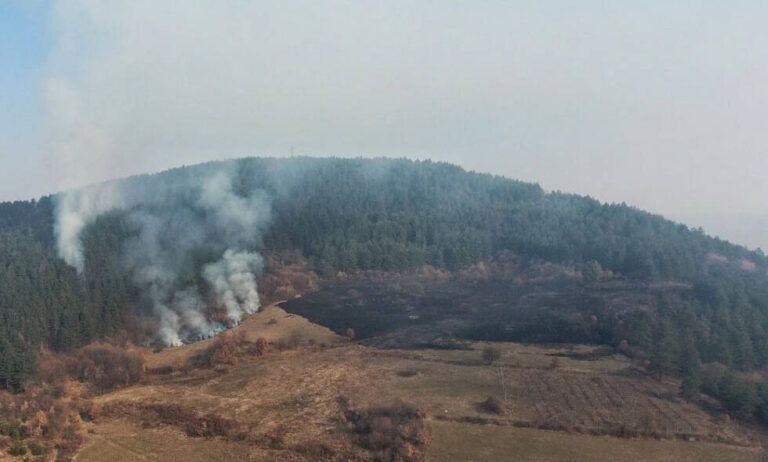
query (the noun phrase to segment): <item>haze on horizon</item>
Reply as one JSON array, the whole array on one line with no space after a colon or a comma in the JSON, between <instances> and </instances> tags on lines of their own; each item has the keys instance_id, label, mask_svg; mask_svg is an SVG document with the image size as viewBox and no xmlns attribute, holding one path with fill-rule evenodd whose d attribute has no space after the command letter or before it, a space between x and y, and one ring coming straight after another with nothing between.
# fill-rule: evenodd
<instances>
[{"instance_id":1,"label":"haze on horizon","mask_svg":"<svg viewBox=\"0 0 768 462\"><path fill-rule=\"evenodd\" d=\"M0 7L0 200L25 199L83 184L215 159L255 155L376 156L424 158L453 162L469 169L540 183L544 188L590 195L606 202L624 202L689 224L746 246L768 248L768 130L768 34L763 33L768 4L743 0L720 5L700 2L509 2L434 2L312 1L221 2L193 0L179 4L146 0L99 2L86 0L11 0Z\"/></svg>"}]
</instances>

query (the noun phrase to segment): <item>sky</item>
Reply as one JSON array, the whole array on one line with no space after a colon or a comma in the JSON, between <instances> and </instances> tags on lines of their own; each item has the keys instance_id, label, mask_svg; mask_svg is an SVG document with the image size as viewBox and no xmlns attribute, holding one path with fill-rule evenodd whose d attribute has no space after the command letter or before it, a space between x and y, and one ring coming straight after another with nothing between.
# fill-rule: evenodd
<instances>
[{"instance_id":1,"label":"sky","mask_svg":"<svg viewBox=\"0 0 768 462\"><path fill-rule=\"evenodd\" d=\"M768 248L768 34L764 26L768 3L757 1L485 1L331 1L4 0L0 8L0 200L26 199L92 182L210 160L254 155L373 156L424 158L454 162L466 168L539 183L546 189L589 195L605 202L622 202L666 216L748 246Z\"/></svg>"}]
</instances>

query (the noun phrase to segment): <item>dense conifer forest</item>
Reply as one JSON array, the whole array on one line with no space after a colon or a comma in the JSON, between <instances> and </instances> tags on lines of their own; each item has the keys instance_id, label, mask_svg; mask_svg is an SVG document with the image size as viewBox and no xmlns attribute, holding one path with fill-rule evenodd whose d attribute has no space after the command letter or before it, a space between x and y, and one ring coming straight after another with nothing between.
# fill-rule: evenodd
<instances>
[{"instance_id":1,"label":"dense conifer forest","mask_svg":"<svg viewBox=\"0 0 768 462\"><path fill-rule=\"evenodd\" d=\"M700 362L719 362L734 370L750 370L768 365L768 261L760 251L751 251L623 204L604 204L588 197L545 191L538 185L467 171L453 165L426 161L298 158L284 159L249 159L205 164L121 180L140 188L200 176L224 166L235 171L235 191L243 196L257 191L269 201L272 216L257 250L263 253L278 253L298 250L321 277L361 270L409 270L426 264L453 272L506 250L525 258L572 264L578 268L599 267L633 280L675 280L693 284L690 296L663 301L654 311L629 312L621 328L627 341L651 354L660 373L679 373L687 377L689 389L701 386ZM127 313L141 308L141 296L121 258L121 245L134 232L123 211L107 212L88 224L81 237L86 261L81 275L57 256L54 227L57 196L36 200L0 204L0 386L17 391L34 371L34 355L41 345L58 351L80 346L103 335L113 335L127 327ZM734 394L739 386L729 378L720 387Z\"/></svg>"}]
</instances>

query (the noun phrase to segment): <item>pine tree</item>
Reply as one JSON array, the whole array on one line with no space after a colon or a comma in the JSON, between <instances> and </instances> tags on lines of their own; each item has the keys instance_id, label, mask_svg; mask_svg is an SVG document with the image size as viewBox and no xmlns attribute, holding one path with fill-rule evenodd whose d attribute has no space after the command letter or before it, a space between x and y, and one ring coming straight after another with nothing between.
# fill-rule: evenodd
<instances>
[{"instance_id":1,"label":"pine tree","mask_svg":"<svg viewBox=\"0 0 768 462\"><path fill-rule=\"evenodd\" d=\"M674 344L671 335L671 329L667 321L661 321L655 333L652 349L650 370L657 376L657 380L661 381L664 375L671 373L674 369L674 357L675 359Z\"/></svg>"},{"instance_id":2,"label":"pine tree","mask_svg":"<svg viewBox=\"0 0 768 462\"><path fill-rule=\"evenodd\" d=\"M585 265L582 271L583 280L587 284L593 284L599 282L603 271L601 265L596 261L592 260Z\"/></svg>"},{"instance_id":3,"label":"pine tree","mask_svg":"<svg viewBox=\"0 0 768 462\"><path fill-rule=\"evenodd\" d=\"M692 333L688 331L685 336L682 352L682 362L681 366L682 380L680 387L680 393L683 398L687 400L691 400L697 397L702 383L701 370L701 363Z\"/></svg>"}]
</instances>

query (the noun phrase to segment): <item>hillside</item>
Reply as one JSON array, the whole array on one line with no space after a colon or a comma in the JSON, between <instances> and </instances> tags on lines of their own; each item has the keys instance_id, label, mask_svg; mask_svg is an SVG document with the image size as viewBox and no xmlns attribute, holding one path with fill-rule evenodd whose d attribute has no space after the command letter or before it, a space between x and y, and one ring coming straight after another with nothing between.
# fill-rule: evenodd
<instances>
[{"instance_id":1,"label":"hillside","mask_svg":"<svg viewBox=\"0 0 768 462\"><path fill-rule=\"evenodd\" d=\"M450 164L382 159L251 159L205 164L103 184L38 201L0 204L0 315L2 319L0 385L16 390L30 374L31 356L40 343L60 351L127 328L135 341L165 343L176 337L199 338L226 327L232 314L201 271L233 244L239 249L233 257L247 259L248 272L259 273L259 253L281 259L293 253L308 261L308 268L327 278L340 271L350 273L375 270L400 271L427 265L453 272L508 251L527 259L566 263L579 270L589 262L633 280L669 279L697 284L691 296L662 313L652 313L649 330L664 325L680 339L687 329L695 337L699 355L706 361L716 360L745 371L768 364L766 257L625 205L603 204L586 197L544 191L536 185L465 171ZM202 310L192 326L177 306L192 303ZM152 332L160 321L169 324L164 337ZM74 221L80 226L67 235L67 224ZM177 298L181 290L196 300ZM255 309L237 305L235 313ZM220 188L212 199L211 184Z\"/></svg>"},{"instance_id":2,"label":"hillside","mask_svg":"<svg viewBox=\"0 0 768 462\"><path fill-rule=\"evenodd\" d=\"M567 344L535 345L506 342L471 342L462 349L383 349L355 344L276 306L269 306L226 334L244 339L227 368L187 367L213 340L159 350L131 347L146 357L147 375L134 385L95 395L78 384L70 384L64 396L80 413L70 417L76 424L76 443L47 448L45 454L60 457L69 449L75 461L210 460L308 461L353 460L461 461L475 460L606 461L664 460L674 461L761 461L760 434L676 397L677 381L643 377L625 356L599 354L594 346ZM392 416L411 408L420 416L407 423L421 429L420 437L403 441L397 434L409 435L407 427L393 426L394 417L380 417L369 429L354 420L369 413ZM247 345L258 338L270 338L271 349L265 354L253 354ZM482 350L497 347L501 356L491 366L483 359ZM483 404L490 396L498 400L501 409L489 410ZM12 457L0 455L0 460L18 460Z\"/></svg>"},{"instance_id":3,"label":"hillside","mask_svg":"<svg viewBox=\"0 0 768 462\"><path fill-rule=\"evenodd\" d=\"M384 159L264 159L252 158L187 167L100 184L37 201L0 204L0 387L23 394L9 400L7 430L18 443L18 422L33 422L14 400L65 400L55 413L60 425L44 441L76 441L59 453L79 451L82 420L67 413L80 399L99 404L121 397L104 416L120 438L136 429L112 420L150 413L165 427L183 416L208 436L232 436L235 427L246 443L226 444L226 451L265 451L258 457L278 457L264 441L276 436L268 428L254 436L248 428L274 418L300 427L296 435L336 434L328 416L342 413L356 425L385 417L417 434L431 414L436 432L446 436L468 423L506 427L496 432L537 440L529 431L559 430L577 434L576 447L596 435L684 439L759 447L759 437L717 419L736 419L744 425L768 424L768 387L762 379L768 362L768 258L626 205L602 204L588 197L543 191L539 186L466 171L450 164ZM474 404L499 393L488 385L506 368L514 370L500 382L509 417L490 421ZM318 400L294 405L311 408L300 422L284 412L262 414L304 387ZM266 401L240 403L246 420L218 400L235 403L235 395L210 392L218 385L252 395L262 386ZM371 450L347 435L327 437L328 448L357 457ZM478 357L488 348L496 349L502 369L487 368ZM404 437L415 454L426 457L426 439L412 434ZM302 458L302 440L276 448ZM517 356L529 347L539 359L528 365ZM441 454L461 454L461 448L435 443ZM247 388L256 376L272 377L279 370L279 378ZM399 378L384 393L380 386L390 373ZM391 405L402 394L419 403ZM555 357L577 362L560 371ZM168 394L180 408L161 406ZM61 380L74 387L61 398ZM294 376L306 377L306 385L294 383ZM326 383L322 393L310 383ZM142 397L138 405L120 401ZM268 304L282 300L283 311ZM457 382L441 383L446 373ZM260 358L271 343L273 354Z\"/></svg>"}]
</instances>

